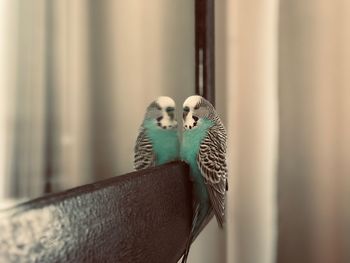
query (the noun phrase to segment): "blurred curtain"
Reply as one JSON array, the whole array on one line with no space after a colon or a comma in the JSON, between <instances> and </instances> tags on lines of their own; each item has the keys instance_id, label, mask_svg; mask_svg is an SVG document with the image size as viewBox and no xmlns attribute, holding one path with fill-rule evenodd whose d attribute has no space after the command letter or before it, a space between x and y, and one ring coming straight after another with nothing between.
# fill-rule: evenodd
<instances>
[{"instance_id":1,"label":"blurred curtain","mask_svg":"<svg viewBox=\"0 0 350 263\"><path fill-rule=\"evenodd\" d=\"M250 1L226 1L226 32L226 54L221 54L218 59L223 59L226 66L226 90L227 119L229 138L229 163L230 189L228 193L228 215L227 262L254 263L274 263L276 243L276 210L277 206L276 191L276 173L278 137L278 116L277 81L278 77L277 54L278 0Z\"/></svg>"},{"instance_id":2,"label":"blurred curtain","mask_svg":"<svg viewBox=\"0 0 350 263\"><path fill-rule=\"evenodd\" d=\"M214 220L194 244L190 256L190 262L286 263L290 262L311 263L350 262L350 230L350 113L350 3L345 0L280 0L225 0L216 2L216 64L217 108L229 131L229 156L230 190L228 194L227 232L219 231ZM0 197L16 196L33 197L41 195L44 191L59 190L130 171L132 167L132 149L145 106L157 95L171 95L179 104L192 93L194 80L194 59L193 2L186 0L121 1L65 0L48 1L42 0L0 0L0 187Z\"/></svg>"},{"instance_id":3,"label":"blurred curtain","mask_svg":"<svg viewBox=\"0 0 350 263\"><path fill-rule=\"evenodd\" d=\"M1 133L1 172L0 176L2 181L2 197L11 197L36 196L43 192L44 184L42 177L45 169L44 160L45 152L44 143L46 135L45 128L45 99L46 93L44 77L46 73L45 60L45 26L45 6L41 5L34 9L29 2L9 1L1 1L1 9L2 15L0 19L1 31L1 54L0 82L1 92Z\"/></svg>"},{"instance_id":4,"label":"blurred curtain","mask_svg":"<svg viewBox=\"0 0 350 263\"><path fill-rule=\"evenodd\" d=\"M0 193L2 197L20 197L33 198L47 192L61 190L100 179L125 173L133 170L133 147L145 109L154 98L161 95L168 95L181 102L194 91L194 29L193 25L194 7L189 1L155 0L151 1L75 0L33 0L29 1L15 0L1 0L1 15L0 20L1 32L0 51L1 123L0 172L1 188Z\"/></svg>"},{"instance_id":5,"label":"blurred curtain","mask_svg":"<svg viewBox=\"0 0 350 263\"><path fill-rule=\"evenodd\" d=\"M278 195L279 201L279 221L280 227L278 257L279 262L315 262L319 263L338 262L349 262L350 234L349 206L350 194L350 51L350 2L342 0L321 0L297 1L281 1L280 10L279 41L279 68L280 150Z\"/></svg>"},{"instance_id":6,"label":"blurred curtain","mask_svg":"<svg viewBox=\"0 0 350 263\"><path fill-rule=\"evenodd\" d=\"M33 1L3 1L3 9L6 16L1 18L2 22L6 25L2 38L5 43L2 49L5 54L6 67L1 68L0 72L5 76L1 85L6 93L4 97L8 104L4 109L5 115L4 121L6 134L4 136L6 144L1 176L5 182L4 192L6 197L17 197L32 198L54 190L58 190L91 180L88 142L89 138L88 106L89 100L89 90L87 76L88 69L87 64L87 36L86 32L87 14L86 1L72 1L68 9L68 1L52 1L37 0Z\"/></svg>"},{"instance_id":7,"label":"blurred curtain","mask_svg":"<svg viewBox=\"0 0 350 263\"><path fill-rule=\"evenodd\" d=\"M350 222L348 201L350 197L350 77L350 2L342 0L324 0L320 1L282 0L246 1L236 0L223 2L226 19L224 31L226 46L218 60L226 65L225 73L217 73L226 80L227 114L230 143L230 167L231 189L229 199L227 262L254 263L259 262L285 262L325 263L350 261Z\"/></svg>"}]
</instances>

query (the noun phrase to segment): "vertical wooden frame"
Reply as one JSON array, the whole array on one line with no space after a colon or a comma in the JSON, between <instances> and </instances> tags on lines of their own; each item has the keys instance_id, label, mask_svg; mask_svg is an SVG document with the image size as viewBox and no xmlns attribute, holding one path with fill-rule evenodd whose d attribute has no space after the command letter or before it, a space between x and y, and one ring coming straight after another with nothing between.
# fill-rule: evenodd
<instances>
[{"instance_id":1,"label":"vertical wooden frame","mask_svg":"<svg viewBox=\"0 0 350 263\"><path fill-rule=\"evenodd\" d=\"M206 98L215 106L215 25L214 21L215 17L214 0L195 0L195 76L195 81L196 93Z\"/></svg>"}]
</instances>

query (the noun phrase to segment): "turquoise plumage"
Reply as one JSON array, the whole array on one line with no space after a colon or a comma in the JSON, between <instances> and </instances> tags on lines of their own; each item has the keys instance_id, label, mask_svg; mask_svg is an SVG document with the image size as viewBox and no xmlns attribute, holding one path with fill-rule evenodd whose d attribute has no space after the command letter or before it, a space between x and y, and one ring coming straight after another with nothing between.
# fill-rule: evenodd
<instances>
[{"instance_id":1,"label":"turquoise plumage","mask_svg":"<svg viewBox=\"0 0 350 263\"><path fill-rule=\"evenodd\" d=\"M200 96L191 96L183 103L183 124L184 130L180 153L181 159L188 163L190 167L190 175L193 182L193 209L194 213L191 232L182 261L186 263L191 243L198 234L206 220L214 213L220 227L223 227L224 217L224 206L227 187L226 148L227 135L224 127L213 106L206 100Z\"/></svg>"},{"instance_id":2,"label":"turquoise plumage","mask_svg":"<svg viewBox=\"0 0 350 263\"><path fill-rule=\"evenodd\" d=\"M151 103L148 107L137 138L134 150L134 166L136 170L144 169L179 159L179 140L177 126L177 121L175 115L175 102L170 97L162 96Z\"/></svg>"},{"instance_id":3,"label":"turquoise plumage","mask_svg":"<svg viewBox=\"0 0 350 263\"><path fill-rule=\"evenodd\" d=\"M202 221L207 213L209 208L209 201L208 192L206 187L199 167L197 163L197 157L200 147L201 143L207 134L208 129L213 126L212 121L208 120L202 120L199 126L195 129L185 129L183 133L180 156L182 160L189 164L190 168L190 173L191 179L194 183L193 184L194 192L193 190L195 200L201 204L200 214L198 217L198 222Z\"/></svg>"},{"instance_id":4,"label":"turquoise plumage","mask_svg":"<svg viewBox=\"0 0 350 263\"><path fill-rule=\"evenodd\" d=\"M169 129L165 130L157 125L154 125L154 120L145 120L143 124L146 131L146 134L152 143L154 152L156 156L155 161L155 165L160 165L166 163L170 161L177 160L179 156L179 144L178 131L176 127Z\"/></svg>"}]
</instances>

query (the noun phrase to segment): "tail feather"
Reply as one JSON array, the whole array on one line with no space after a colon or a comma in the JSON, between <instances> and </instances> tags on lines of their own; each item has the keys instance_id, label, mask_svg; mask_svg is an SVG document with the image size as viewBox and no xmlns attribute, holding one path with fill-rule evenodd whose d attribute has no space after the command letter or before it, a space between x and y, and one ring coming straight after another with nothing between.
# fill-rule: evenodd
<instances>
[{"instance_id":1,"label":"tail feather","mask_svg":"<svg viewBox=\"0 0 350 263\"><path fill-rule=\"evenodd\" d=\"M214 216L214 212L212 208L210 207L209 207L205 217L204 218L196 228L194 232L192 242L194 242L194 241L198 236L204 228Z\"/></svg>"},{"instance_id":2,"label":"tail feather","mask_svg":"<svg viewBox=\"0 0 350 263\"><path fill-rule=\"evenodd\" d=\"M195 234L195 230L197 226L197 222L199 214L199 209L200 205L198 204L196 207L194 215L192 222L192 226L189 238L187 240L186 247L183 255L182 262L182 263L186 263L187 261L188 256L190 248L191 245L194 239L194 237L197 237L193 234Z\"/></svg>"}]
</instances>

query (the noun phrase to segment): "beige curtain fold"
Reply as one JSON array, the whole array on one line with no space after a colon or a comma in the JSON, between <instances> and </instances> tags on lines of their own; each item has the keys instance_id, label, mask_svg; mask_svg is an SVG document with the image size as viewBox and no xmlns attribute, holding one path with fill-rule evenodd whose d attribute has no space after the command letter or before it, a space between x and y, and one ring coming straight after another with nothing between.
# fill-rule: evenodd
<instances>
[{"instance_id":1,"label":"beige curtain fold","mask_svg":"<svg viewBox=\"0 0 350 263\"><path fill-rule=\"evenodd\" d=\"M349 209L347 204L349 199L350 187L349 181L350 175L349 112L350 90L349 65L350 60L349 51L350 37L349 2L341 0L337 1L324 0L320 1L285 1L281 3L280 16L280 46L279 59L280 69L279 74L281 123L279 177L280 228L279 243L279 262L349 262L349 234L350 224L348 220Z\"/></svg>"},{"instance_id":2,"label":"beige curtain fold","mask_svg":"<svg viewBox=\"0 0 350 263\"><path fill-rule=\"evenodd\" d=\"M37 1L34 5L26 1L1 1L2 14L1 19L1 55L0 82L2 106L1 115L2 113L1 124L2 129L1 142L2 155L1 162L1 174L3 185L3 196L15 196L19 197L36 196L43 194L43 165L45 161L43 144L45 139L44 117L45 107L44 99L45 95L45 76L46 72L45 61L45 53L41 52L45 49L45 1Z\"/></svg>"},{"instance_id":3,"label":"beige curtain fold","mask_svg":"<svg viewBox=\"0 0 350 263\"><path fill-rule=\"evenodd\" d=\"M47 2L47 8L48 24L50 27L48 34L47 40L50 45L47 50L49 58L47 62L51 72L48 78L48 85L50 85L51 101L54 105L53 111L54 119L52 124L58 130L54 131L56 139L54 142L53 159L53 163L55 170L51 183L55 191L70 188L85 183L93 181L94 177L91 170L91 164L92 160L90 143L91 139L90 126L92 121L90 115L92 100L89 87L91 71L89 56L91 49L89 39L90 35L89 24L89 2L85 0L77 0L73 1L61 0L55 1Z\"/></svg>"},{"instance_id":4,"label":"beige curtain fold","mask_svg":"<svg viewBox=\"0 0 350 263\"><path fill-rule=\"evenodd\" d=\"M231 187L228 193L228 225L227 262L254 263L274 262L275 254L276 230L276 174L278 131L277 94L277 57L278 1L272 0L264 1L227 1L226 11L227 23L226 35L227 55L226 59L227 91L227 112L229 139L229 166Z\"/></svg>"},{"instance_id":5,"label":"beige curtain fold","mask_svg":"<svg viewBox=\"0 0 350 263\"><path fill-rule=\"evenodd\" d=\"M277 262L349 262L349 212L348 203L350 191L349 112L350 91L349 74L350 58L348 49L350 38L349 4L345 1L248 1L226 1L227 26L226 57L221 61L226 61L228 127L231 136L230 151L230 167L234 190L229 192L229 218L227 248L228 262L274 262L275 256Z\"/></svg>"},{"instance_id":6,"label":"beige curtain fold","mask_svg":"<svg viewBox=\"0 0 350 263\"><path fill-rule=\"evenodd\" d=\"M3 39L5 41L0 41L0 138L2 138L2 144L0 148L0 199L4 199L6 196L6 189L7 181L6 175L8 172L8 168L7 155L11 154L8 149L8 145L10 145L12 140L9 129L7 124L8 124L10 118L12 105L6 98L11 95L11 90L6 89L6 84L14 77L13 70L11 71L13 67L14 61L11 63L5 63L10 59L8 59L10 47L9 39L13 38L14 36L10 34L11 30L8 26L10 22L16 19L12 14L8 12L9 7L9 3L0 0L0 17L4 18L0 20L0 39ZM10 70L5 70L7 68Z\"/></svg>"}]
</instances>

